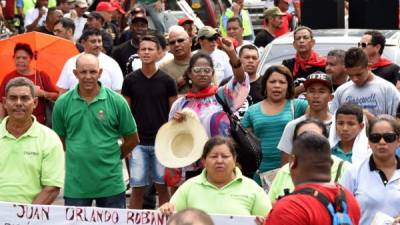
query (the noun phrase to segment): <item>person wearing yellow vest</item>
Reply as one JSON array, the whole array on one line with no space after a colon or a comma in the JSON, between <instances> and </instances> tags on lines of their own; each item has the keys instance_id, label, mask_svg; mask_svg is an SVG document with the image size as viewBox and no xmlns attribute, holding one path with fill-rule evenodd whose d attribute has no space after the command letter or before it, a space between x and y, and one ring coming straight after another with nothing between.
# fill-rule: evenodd
<instances>
[{"instance_id":1,"label":"person wearing yellow vest","mask_svg":"<svg viewBox=\"0 0 400 225\"><path fill-rule=\"evenodd\" d=\"M235 16L239 17L242 21L243 26L244 30L243 32L243 36L245 40L254 40L254 33L253 28L248 10L243 9L244 4L244 0L233 0L232 5L232 6L225 11L223 15L221 15L219 23L220 25L219 30L222 37L226 37L227 35L227 25L228 19L234 16Z\"/></svg>"}]
</instances>

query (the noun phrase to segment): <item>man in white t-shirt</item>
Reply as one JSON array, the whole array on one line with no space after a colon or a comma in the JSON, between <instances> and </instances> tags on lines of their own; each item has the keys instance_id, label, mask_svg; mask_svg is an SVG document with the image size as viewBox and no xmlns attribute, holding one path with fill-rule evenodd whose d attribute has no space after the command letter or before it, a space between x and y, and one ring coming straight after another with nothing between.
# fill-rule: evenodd
<instances>
[{"instance_id":1,"label":"man in white t-shirt","mask_svg":"<svg viewBox=\"0 0 400 225\"><path fill-rule=\"evenodd\" d=\"M24 21L24 25L27 31L31 31L35 30L40 26L44 25L45 20L47 16L48 8L47 9L48 4L48 0L37 0L36 5L35 3L35 8L32 9L27 11L25 17Z\"/></svg>"},{"instance_id":2,"label":"man in white t-shirt","mask_svg":"<svg viewBox=\"0 0 400 225\"><path fill-rule=\"evenodd\" d=\"M81 42L84 48L84 53L89 53L94 55L98 57L100 66L103 70L102 74L99 80L104 86L109 88L115 91L120 92L122 88L123 77L122 72L118 64L115 60L101 52L102 46L102 39L101 35L100 30L92 28L85 30L81 38ZM69 59L65 64L56 85L60 89L60 93L63 93L70 89L74 88L78 81L72 71L76 68L76 61L80 54Z\"/></svg>"},{"instance_id":3,"label":"man in white t-shirt","mask_svg":"<svg viewBox=\"0 0 400 225\"><path fill-rule=\"evenodd\" d=\"M198 35L198 41L201 47L200 51L205 52L203 53L209 54L212 59L214 64L215 78L216 83L218 84L224 79L228 77L233 76L233 72L228 56L224 51L217 49L219 39L219 35L215 29L209 26L205 26L199 30ZM196 51L192 54L194 54L198 51Z\"/></svg>"},{"instance_id":4,"label":"man in white t-shirt","mask_svg":"<svg viewBox=\"0 0 400 225\"><path fill-rule=\"evenodd\" d=\"M74 37L74 41L78 41L82 34L84 28L87 21L87 20L88 19L83 17L88 8L88 4L86 0L76 0L75 2L75 6L74 10L71 10L70 13L66 14L65 17L70 18L74 21L75 27Z\"/></svg>"},{"instance_id":5,"label":"man in white t-shirt","mask_svg":"<svg viewBox=\"0 0 400 225\"><path fill-rule=\"evenodd\" d=\"M377 115L386 114L394 116L396 115L396 111L400 101L400 94L393 84L373 74L368 67L368 57L361 48L350 48L345 55L345 65L347 73L351 80L351 81L342 85L336 90L334 99L331 105L330 112L335 113L338 108L345 103L350 102L359 105L364 109L364 113L368 120L372 120Z\"/></svg>"},{"instance_id":6,"label":"man in white t-shirt","mask_svg":"<svg viewBox=\"0 0 400 225\"><path fill-rule=\"evenodd\" d=\"M309 118L314 118L320 120L326 125L328 132L332 123L332 115L329 111L328 103L332 100L333 96L332 92L333 92L332 82L330 76L322 72L318 71L309 75L304 83L304 85L306 92L305 96L308 102L309 108L308 112L304 115L288 123L285 128L279 143L277 147L281 152L281 158L282 164L288 163L288 158L292 151L292 147L293 141L294 130L297 124Z\"/></svg>"}]
</instances>

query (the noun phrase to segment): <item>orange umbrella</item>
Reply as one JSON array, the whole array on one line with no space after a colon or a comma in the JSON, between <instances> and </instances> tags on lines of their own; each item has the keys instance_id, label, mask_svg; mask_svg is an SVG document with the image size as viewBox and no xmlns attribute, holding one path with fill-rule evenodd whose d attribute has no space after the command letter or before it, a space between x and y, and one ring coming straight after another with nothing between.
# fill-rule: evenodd
<instances>
[{"instance_id":1,"label":"orange umbrella","mask_svg":"<svg viewBox=\"0 0 400 225\"><path fill-rule=\"evenodd\" d=\"M31 62L32 68L46 72L50 77L54 85L57 81L65 62L70 58L78 54L79 52L73 42L54 36L38 32L29 32L23 34L14 36L4 40L0 40L0 84L5 76L6 75L15 69L15 63L13 58L14 52L14 48L17 43L25 43L30 45L36 56Z\"/></svg>"}]
</instances>

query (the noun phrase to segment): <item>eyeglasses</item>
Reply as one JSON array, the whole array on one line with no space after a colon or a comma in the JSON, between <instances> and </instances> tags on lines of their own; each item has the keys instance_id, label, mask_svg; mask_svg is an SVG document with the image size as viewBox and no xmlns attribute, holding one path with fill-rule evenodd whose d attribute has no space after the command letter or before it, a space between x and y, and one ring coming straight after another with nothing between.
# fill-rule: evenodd
<instances>
[{"instance_id":1,"label":"eyeglasses","mask_svg":"<svg viewBox=\"0 0 400 225\"><path fill-rule=\"evenodd\" d=\"M368 45L372 45L372 43L368 43L360 42L358 44L358 48L362 47L360 48L366 48Z\"/></svg>"},{"instance_id":2,"label":"eyeglasses","mask_svg":"<svg viewBox=\"0 0 400 225\"><path fill-rule=\"evenodd\" d=\"M169 45L175 45L177 43L181 43L185 41L187 39L182 38L181 39L173 40L174 41L169 41Z\"/></svg>"},{"instance_id":3,"label":"eyeglasses","mask_svg":"<svg viewBox=\"0 0 400 225\"><path fill-rule=\"evenodd\" d=\"M212 72L212 68L210 67L193 67L192 70L193 73L202 73L200 72L208 74Z\"/></svg>"},{"instance_id":4,"label":"eyeglasses","mask_svg":"<svg viewBox=\"0 0 400 225\"><path fill-rule=\"evenodd\" d=\"M210 42L215 41L220 37L216 34L216 35L209 37L204 37L204 36L199 39L203 39L204 41L204 39L210 41Z\"/></svg>"},{"instance_id":5,"label":"eyeglasses","mask_svg":"<svg viewBox=\"0 0 400 225\"><path fill-rule=\"evenodd\" d=\"M376 133L372 134L370 134L368 138L372 143L377 143L383 138L386 143L390 143L394 142L397 138L397 134L393 133L384 133L382 134Z\"/></svg>"}]
</instances>

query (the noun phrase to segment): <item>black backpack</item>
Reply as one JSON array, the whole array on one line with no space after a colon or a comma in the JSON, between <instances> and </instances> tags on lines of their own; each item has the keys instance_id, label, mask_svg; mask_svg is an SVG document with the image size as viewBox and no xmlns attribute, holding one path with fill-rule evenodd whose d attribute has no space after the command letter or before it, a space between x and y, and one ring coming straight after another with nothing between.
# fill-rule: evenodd
<instances>
[{"instance_id":1,"label":"black backpack","mask_svg":"<svg viewBox=\"0 0 400 225\"><path fill-rule=\"evenodd\" d=\"M348 213L348 205L346 200L345 193L342 187L340 187L340 193L335 197L335 201L332 203L325 195L318 191L314 189L310 188L306 188L295 191L289 194L289 195L298 194L302 194L309 195L315 198L321 203L323 204L328 211L330 215L331 219L331 223L329 224L336 225L353 225L353 224Z\"/></svg>"},{"instance_id":2,"label":"black backpack","mask_svg":"<svg viewBox=\"0 0 400 225\"><path fill-rule=\"evenodd\" d=\"M262 157L261 143L257 137L251 132L247 130L240 124L240 120L234 115L227 104L215 93L216 100L220 103L228 117L230 122L230 129L231 137L236 143L237 160L241 167L243 174L247 176L252 176L258 169L261 163Z\"/></svg>"}]
</instances>

